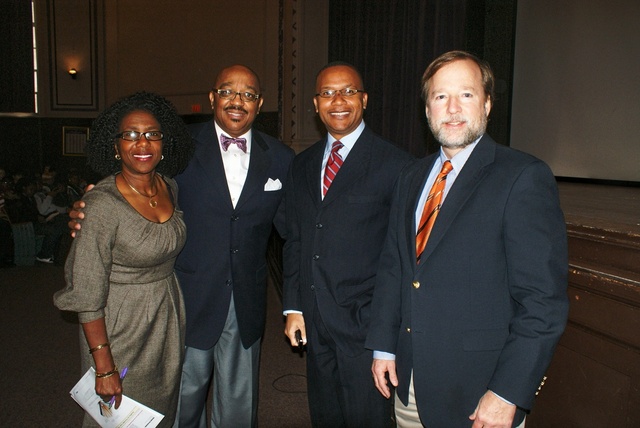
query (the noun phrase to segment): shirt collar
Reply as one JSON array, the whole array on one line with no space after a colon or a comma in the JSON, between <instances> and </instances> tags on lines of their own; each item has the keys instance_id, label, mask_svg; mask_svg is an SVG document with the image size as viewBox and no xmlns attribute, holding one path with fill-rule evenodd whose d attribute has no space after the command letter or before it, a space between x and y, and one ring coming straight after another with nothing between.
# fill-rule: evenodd
<instances>
[{"instance_id":1,"label":"shirt collar","mask_svg":"<svg viewBox=\"0 0 640 428\"><path fill-rule=\"evenodd\" d=\"M365 127L363 119L358 126L354 131L347 135L343 137L339 140L345 147L349 151L351 150L362 133ZM327 143L327 147L330 152L332 144L337 140L329 133L328 133Z\"/></svg>"},{"instance_id":2,"label":"shirt collar","mask_svg":"<svg viewBox=\"0 0 640 428\"><path fill-rule=\"evenodd\" d=\"M459 152L452 158L448 159L443 150L441 146L440 151L440 168L446 160L450 161L454 170L456 174L459 174L462 168L463 168L482 136L467 146Z\"/></svg>"}]
</instances>

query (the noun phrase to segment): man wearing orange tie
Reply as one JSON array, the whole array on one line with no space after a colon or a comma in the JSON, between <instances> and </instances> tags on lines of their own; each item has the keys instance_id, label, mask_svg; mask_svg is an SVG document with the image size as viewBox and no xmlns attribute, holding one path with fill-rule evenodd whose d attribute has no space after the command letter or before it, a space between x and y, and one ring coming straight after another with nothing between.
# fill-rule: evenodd
<instances>
[{"instance_id":1,"label":"man wearing orange tie","mask_svg":"<svg viewBox=\"0 0 640 428\"><path fill-rule=\"evenodd\" d=\"M452 51L434 60L423 75L423 95L430 127L442 150L404 169L395 188L386 243L381 256L366 347L375 351L372 370L376 387L387 399L392 395L388 383L398 388L394 406L399 427L510 427L520 425L532 404L566 322L568 309L566 288L568 267L566 230L555 181L550 169L539 159L495 143L485 132L493 100L493 74L487 64L467 52Z\"/></svg>"}]
</instances>

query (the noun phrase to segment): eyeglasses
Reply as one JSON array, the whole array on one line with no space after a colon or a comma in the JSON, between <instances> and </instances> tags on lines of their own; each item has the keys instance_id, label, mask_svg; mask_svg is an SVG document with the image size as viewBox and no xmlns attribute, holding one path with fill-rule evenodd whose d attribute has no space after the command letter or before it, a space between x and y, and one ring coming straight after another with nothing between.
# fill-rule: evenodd
<instances>
[{"instance_id":1,"label":"eyeglasses","mask_svg":"<svg viewBox=\"0 0 640 428\"><path fill-rule=\"evenodd\" d=\"M140 140L144 136L147 141L158 141L163 139L163 133L159 131L149 131L141 133L142 132L135 131L129 130L131 131L125 131L119 134L114 135L116 138L120 138L127 141L135 141L133 142Z\"/></svg>"},{"instance_id":2,"label":"eyeglasses","mask_svg":"<svg viewBox=\"0 0 640 428\"><path fill-rule=\"evenodd\" d=\"M339 93L343 97L349 97L353 96L359 92L366 92L362 90L351 88L343 88L345 89L337 90L329 89L323 90L314 96L319 96L323 98L332 98Z\"/></svg>"},{"instance_id":3,"label":"eyeglasses","mask_svg":"<svg viewBox=\"0 0 640 428\"><path fill-rule=\"evenodd\" d=\"M236 92L232 90L228 89L213 89L212 91L217 93L222 99L230 100L231 101L235 99L237 95L240 95L241 100L244 102L256 102L261 96L260 94L256 94L251 92Z\"/></svg>"}]
</instances>

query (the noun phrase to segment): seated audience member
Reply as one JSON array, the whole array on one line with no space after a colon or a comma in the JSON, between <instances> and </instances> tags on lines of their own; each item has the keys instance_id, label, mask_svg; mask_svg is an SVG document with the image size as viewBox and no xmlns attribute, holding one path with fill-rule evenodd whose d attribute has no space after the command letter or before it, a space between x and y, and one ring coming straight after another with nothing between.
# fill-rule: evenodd
<instances>
[{"instance_id":1,"label":"seated audience member","mask_svg":"<svg viewBox=\"0 0 640 428\"><path fill-rule=\"evenodd\" d=\"M66 186L62 183L56 180L55 176L48 176L43 174L42 187L34 193L34 196L39 214L44 217L47 222L59 214L66 214L68 211L68 204L66 196Z\"/></svg>"},{"instance_id":2,"label":"seated audience member","mask_svg":"<svg viewBox=\"0 0 640 428\"><path fill-rule=\"evenodd\" d=\"M13 266L13 250L14 252L13 244L11 223L7 212L5 208L5 196L6 190L10 184L5 181L4 169L0 168L0 268L5 267Z\"/></svg>"},{"instance_id":3,"label":"seated audience member","mask_svg":"<svg viewBox=\"0 0 640 428\"><path fill-rule=\"evenodd\" d=\"M36 183L34 179L25 176L19 180L16 186L17 199L13 200L8 211L12 223L31 222L33 223L35 234L44 236L42 247L36 256L36 260L46 263L53 263L54 253L62 235L66 233L67 228L65 219L50 218L48 222L39 212L36 200L34 196L36 189Z\"/></svg>"},{"instance_id":4,"label":"seated audience member","mask_svg":"<svg viewBox=\"0 0 640 428\"><path fill-rule=\"evenodd\" d=\"M81 199L83 192L82 180L77 170L71 169L66 175L66 195L68 203L68 207L71 207L74 202Z\"/></svg>"}]
</instances>

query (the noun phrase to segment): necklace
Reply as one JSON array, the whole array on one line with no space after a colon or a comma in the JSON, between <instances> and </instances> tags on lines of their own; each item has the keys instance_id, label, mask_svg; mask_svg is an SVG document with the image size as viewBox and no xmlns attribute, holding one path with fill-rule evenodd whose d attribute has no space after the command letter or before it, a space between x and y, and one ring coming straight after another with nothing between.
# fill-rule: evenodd
<instances>
[{"instance_id":1,"label":"necklace","mask_svg":"<svg viewBox=\"0 0 640 428\"><path fill-rule=\"evenodd\" d=\"M131 189L136 193L141 196L149 198L149 202L148 202L150 207L155 208L157 207L157 200L154 199L158 192L157 186L155 186L155 191L156 192L151 195L144 194L139 191L130 183L125 174L121 174ZM153 184L157 183L156 182L156 176L154 172L153 180Z\"/></svg>"}]
</instances>

